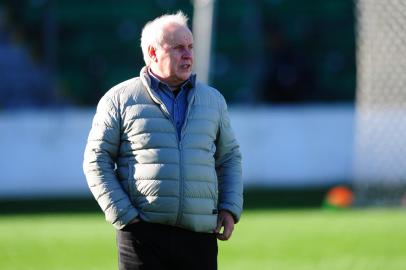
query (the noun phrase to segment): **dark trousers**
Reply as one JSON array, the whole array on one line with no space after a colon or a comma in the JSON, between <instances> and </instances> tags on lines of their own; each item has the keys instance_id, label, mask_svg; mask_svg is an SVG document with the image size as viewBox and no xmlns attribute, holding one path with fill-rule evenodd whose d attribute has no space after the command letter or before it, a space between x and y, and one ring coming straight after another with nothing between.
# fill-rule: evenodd
<instances>
[{"instance_id":1,"label":"dark trousers","mask_svg":"<svg viewBox=\"0 0 406 270\"><path fill-rule=\"evenodd\" d=\"M161 270L180 269L195 270L217 270L217 252L218 254L217 240L215 234L205 233L199 233L171 226L141 222L130 225L121 230L117 230L117 239L119 270Z\"/></svg>"}]
</instances>

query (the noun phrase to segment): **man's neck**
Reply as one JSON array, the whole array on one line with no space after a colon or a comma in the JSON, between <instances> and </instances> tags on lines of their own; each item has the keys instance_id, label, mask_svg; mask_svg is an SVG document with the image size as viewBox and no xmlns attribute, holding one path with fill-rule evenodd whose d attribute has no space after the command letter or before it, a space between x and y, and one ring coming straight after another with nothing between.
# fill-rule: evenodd
<instances>
[{"instance_id":1,"label":"man's neck","mask_svg":"<svg viewBox=\"0 0 406 270\"><path fill-rule=\"evenodd\" d=\"M149 70L150 74L154 76L155 78L164 83L172 90L170 91L177 91L179 88L184 82L181 83L176 85L172 85L166 81L160 76L158 75L154 72L153 72L151 68L147 69Z\"/></svg>"}]
</instances>

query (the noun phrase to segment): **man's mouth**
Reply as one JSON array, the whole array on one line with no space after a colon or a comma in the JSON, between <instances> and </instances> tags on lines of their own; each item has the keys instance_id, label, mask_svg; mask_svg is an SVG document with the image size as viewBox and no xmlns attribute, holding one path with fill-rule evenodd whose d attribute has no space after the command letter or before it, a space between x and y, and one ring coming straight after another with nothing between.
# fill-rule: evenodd
<instances>
[{"instance_id":1,"label":"man's mouth","mask_svg":"<svg viewBox=\"0 0 406 270\"><path fill-rule=\"evenodd\" d=\"M189 64L182 64L180 67L183 69L188 69L192 66Z\"/></svg>"}]
</instances>

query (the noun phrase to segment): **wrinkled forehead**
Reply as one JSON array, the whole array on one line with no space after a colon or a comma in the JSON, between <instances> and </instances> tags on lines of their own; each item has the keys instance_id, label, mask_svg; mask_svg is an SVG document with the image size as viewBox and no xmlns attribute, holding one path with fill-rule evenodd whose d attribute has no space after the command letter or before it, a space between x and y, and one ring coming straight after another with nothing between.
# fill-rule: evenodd
<instances>
[{"instance_id":1,"label":"wrinkled forehead","mask_svg":"<svg viewBox=\"0 0 406 270\"><path fill-rule=\"evenodd\" d=\"M169 25L164 28L163 43L167 43L169 45L182 44L186 44L188 45L193 43L193 36L191 32L187 27L174 24L173 25Z\"/></svg>"}]
</instances>

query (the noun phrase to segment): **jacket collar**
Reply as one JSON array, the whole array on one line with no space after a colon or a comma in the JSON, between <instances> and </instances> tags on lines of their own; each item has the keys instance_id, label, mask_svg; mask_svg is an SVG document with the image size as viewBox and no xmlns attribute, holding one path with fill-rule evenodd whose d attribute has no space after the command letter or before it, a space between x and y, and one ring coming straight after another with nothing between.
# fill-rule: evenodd
<instances>
[{"instance_id":1,"label":"jacket collar","mask_svg":"<svg viewBox=\"0 0 406 270\"><path fill-rule=\"evenodd\" d=\"M161 105L163 105L163 103L159 96L154 89L156 89L156 87L152 87L152 83L156 83L152 81L148 71L148 67L145 66L141 69L140 74L140 78L142 82L149 94L153 100L155 102ZM194 98L196 91L196 75L192 74L189 79L185 82L187 87L191 87L188 95L188 101L189 103L194 100Z\"/></svg>"}]
</instances>

